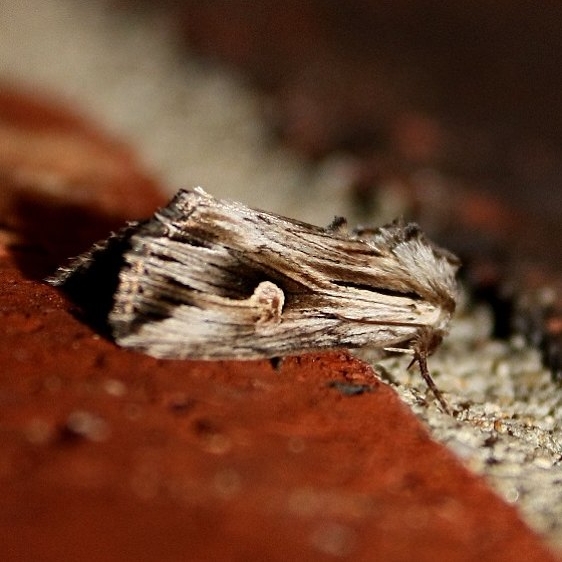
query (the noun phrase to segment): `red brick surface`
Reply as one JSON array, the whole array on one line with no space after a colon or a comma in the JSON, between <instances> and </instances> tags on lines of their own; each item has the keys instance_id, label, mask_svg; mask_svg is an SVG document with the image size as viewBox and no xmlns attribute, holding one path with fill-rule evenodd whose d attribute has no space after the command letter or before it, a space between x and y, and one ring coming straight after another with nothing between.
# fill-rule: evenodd
<instances>
[{"instance_id":1,"label":"red brick surface","mask_svg":"<svg viewBox=\"0 0 562 562\"><path fill-rule=\"evenodd\" d=\"M553 560L539 539L521 522L514 508L500 501L481 480L470 474L447 450L430 440L426 431L390 389L375 378L369 368L342 352L287 359L277 370L268 362L213 362L161 361L115 347L85 325L64 297L38 279L64 250L68 236L76 250L86 248L108 224L129 216L148 214L160 200L153 183L140 172L126 149L99 135L92 141L87 123L73 118L63 134L55 123L66 123L63 110L35 104L31 123L53 121L41 141L51 172L22 183L0 147L2 185L0 264L0 541L3 560L139 560L316 560L337 558L355 560ZM0 129L10 143L10 135L35 135L38 131L15 119L18 97L11 96L12 111L2 113ZM49 144L69 133L82 146L69 176L66 159ZM370 390L356 396L345 396L332 382L367 384ZM77 209L89 227L76 233L68 228ZM107 173L92 176L97 157L112 163ZM34 169L37 158L26 159L20 150L19 169ZM56 177L63 190L45 191L46 179ZM28 205L18 205L23 192Z\"/></svg>"}]
</instances>

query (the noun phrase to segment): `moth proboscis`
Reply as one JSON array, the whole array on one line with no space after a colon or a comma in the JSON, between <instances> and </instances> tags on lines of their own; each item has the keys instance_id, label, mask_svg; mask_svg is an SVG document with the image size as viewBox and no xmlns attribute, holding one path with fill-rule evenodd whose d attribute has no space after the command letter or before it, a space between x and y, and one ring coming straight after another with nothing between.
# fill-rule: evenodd
<instances>
[{"instance_id":1,"label":"moth proboscis","mask_svg":"<svg viewBox=\"0 0 562 562\"><path fill-rule=\"evenodd\" d=\"M133 222L72 261L68 267L60 268L49 282L64 289L89 314L92 321L104 324L117 344L161 358L248 359L279 357L322 349L373 346L387 351L409 353L419 365L422 377L447 413L452 411L428 372L427 358L441 342L455 308L457 287L455 277L459 262L455 256L430 242L416 224L397 222L379 228L348 230L345 220L337 219L325 229L266 212L251 209L240 203L217 199L198 188L179 191L169 204L144 221Z\"/></svg>"}]
</instances>

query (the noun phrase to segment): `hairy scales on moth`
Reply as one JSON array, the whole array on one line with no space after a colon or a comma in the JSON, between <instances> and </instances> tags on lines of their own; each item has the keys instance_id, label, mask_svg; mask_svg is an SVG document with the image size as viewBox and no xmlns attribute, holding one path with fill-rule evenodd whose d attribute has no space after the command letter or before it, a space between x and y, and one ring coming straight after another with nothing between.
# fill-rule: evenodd
<instances>
[{"instance_id":1,"label":"hairy scales on moth","mask_svg":"<svg viewBox=\"0 0 562 562\"><path fill-rule=\"evenodd\" d=\"M417 225L398 222L375 229L348 230L345 221L337 218L328 228L321 228L244 206L240 203L216 199L197 187L194 191L180 190L169 204L148 220L132 223L59 270L49 283L62 287L80 303L103 318L117 344L161 358L250 359L285 356L320 349L371 346L412 355L428 385L447 413L451 411L429 374L426 359L441 342L456 305L456 273L459 263L456 257L428 241Z\"/></svg>"}]
</instances>

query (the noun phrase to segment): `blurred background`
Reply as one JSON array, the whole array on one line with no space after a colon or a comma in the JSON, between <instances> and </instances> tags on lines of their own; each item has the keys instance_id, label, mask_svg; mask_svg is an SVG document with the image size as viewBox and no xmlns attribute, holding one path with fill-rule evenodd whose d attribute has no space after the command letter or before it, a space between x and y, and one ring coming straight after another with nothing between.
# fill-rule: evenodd
<instances>
[{"instance_id":1,"label":"blurred background","mask_svg":"<svg viewBox=\"0 0 562 562\"><path fill-rule=\"evenodd\" d=\"M351 2L311 0L251 3L235 0L146 2L48 0L44 2L2 0L0 14L0 76L2 83L58 98L131 144L169 192L199 184L214 193L315 222L327 223L334 214L350 214L363 220L376 210L386 216L405 211L397 184L415 184L438 201L446 197L442 190L455 182L497 195L513 206L557 224L562 208L561 174L562 6L559 2L460 2L355 0Z\"/></svg>"}]
</instances>

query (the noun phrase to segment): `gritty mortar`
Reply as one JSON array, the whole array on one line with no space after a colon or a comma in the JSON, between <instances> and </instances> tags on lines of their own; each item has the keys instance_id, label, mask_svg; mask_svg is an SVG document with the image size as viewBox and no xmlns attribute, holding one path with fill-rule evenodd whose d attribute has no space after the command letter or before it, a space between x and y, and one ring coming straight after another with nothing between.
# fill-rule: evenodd
<instances>
[{"instance_id":1,"label":"gritty mortar","mask_svg":"<svg viewBox=\"0 0 562 562\"><path fill-rule=\"evenodd\" d=\"M393 386L402 398L429 427L434 438L446 445L473 471L485 476L494 489L509 503L516 505L529 524L548 538L558 548L562 548L562 467L560 461L562 457L562 397L553 384L549 372L542 367L538 353L518 340L503 342L490 339L491 322L486 319L486 310L480 309L470 313L460 312L455 319L449 336L440 350L430 358L430 368L440 389L458 414L456 418L443 414L415 370L406 370L407 362L400 358L377 359L369 351L358 353L362 358L371 362L382 378Z\"/></svg>"},{"instance_id":2,"label":"gritty mortar","mask_svg":"<svg viewBox=\"0 0 562 562\"><path fill-rule=\"evenodd\" d=\"M347 184L352 163L345 157L333 157L312 168L272 142L263 115L268 102L245 84L242 78L220 67L209 67L176 46L169 32L169 22L140 17L121 19L109 14L101 3L78 3L67 0L40 2L5 0L0 16L0 78L52 93L68 100L132 145L172 194L180 187L203 186L216 196L238 199L245 203L318 224L328 224L335 214L351 216L351 208L343 186ZM441 390L459 413L455 419L441 412L416 370L407 371L407 358L379 358L367 352L361 353L432 431L433 437L446 445L473 471L486 477L493 488L508 502L516 505L530 526L542 533L554 545L562 550L562 395L541 366L538 354L515 339L508 343L490 340L491 325L486 309L459 312L444 346L430 359L430 368ZM400 201L381 200L386 216L373 218L374 224L400 211Z\"/></svg>"}]
</instances>

